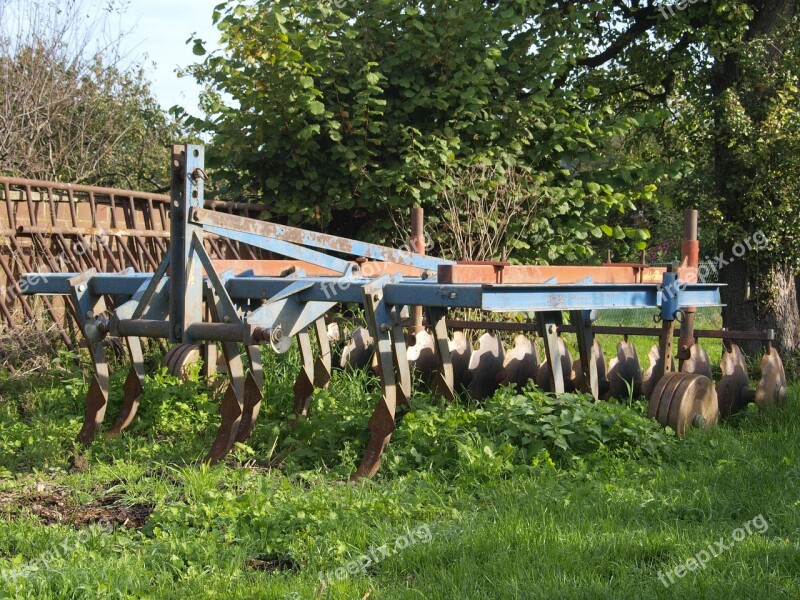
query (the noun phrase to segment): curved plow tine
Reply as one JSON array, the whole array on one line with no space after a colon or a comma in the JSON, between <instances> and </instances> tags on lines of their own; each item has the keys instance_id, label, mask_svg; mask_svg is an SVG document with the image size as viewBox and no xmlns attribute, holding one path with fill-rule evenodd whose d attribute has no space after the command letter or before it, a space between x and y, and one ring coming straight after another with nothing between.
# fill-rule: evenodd
<instances>
[{"instance_id":1,"label":"curved plow tine","mask_svg":"<svg viewBox=\"0 0 800 600\"><path fill-rule=\"evenodd\" d=\"M244 442L252 432L259 413L263 397L264 379L260 347L256 345L248 345L246 355L248 359L249 367L244 387L244 403L242 416L235 442Z\"/></svg>"},{"instance_id":2,"label":"curved plow tine","mask_svg":"<svg viewBox=\"0 0 800 600\"><path fill-rule=\"evenodd\" d=\"M396 427L395 422L397 399L397 389L394 365L394 355L390 312L383 299L383 286L388 278L382 277L364 286L364 304L370 326L377 340L376 351L382 388L382 396L369 421L370 438L361 463L352 478L373 477L380 466L382 456Z\"/></svg>"},{"instance_id":3,"label":"curved plow tine","mask_svg":"<svg viewBox=\"0 0 800 600\"><path fill-rule=\"evenodd\" d=\"M144 366L142 344L141 339L137 337L126 337L125 341L130 355L131 367L124 385L124 399L122 408L114 423L107 433L109 437L117 436L130 425L136 415L143 392Z\"/></svg>"},{"instance_id":4,"label":"curved plow tine","mask_svg":"<svg viewBox=\"0 0 800 600\"><path fill-rule=\"evenodd\" d=\"M504 369L505 369L505 378L503 383L509 383L513 384L518 388L524 387L527 382L531 380L535 380L537 372L539 368L539 357L534 343L522 334L515 337L515 345L513 349L507 353Z\"/></svg>"},{"instance_id":5,"label":"curved plow tine","mask_svg":"<svg viewBox=\"0 0 800 600\"><path fill-rule=\"evenodd\" d=\"M686 373L691 373L703 375L710 379L713 379L711 366L708 355L705 350L696 343L693 343L689 349L690 354L689 358L683 361L680 367L680 371Z\"/></svg>"},{"instance_id":6,"label":"curved plow tine","mask_svg":"<svg viewBox=\"0 0 800 600\"><path fill-rule=\"evenodd\" d=\"M222 342L221 346L227 367L230 381L220 406L221 423L211 447L203 460L212 464L216 463L227 455L235 442L237 438L245 409L245 381L244 366L238 342ZM209 313L214 321L220 322L224 313L233 312L232 307L226 307L224 303L216 294L212 286L207 286L205 291ZM228 317L237 317L234 313Z\"/></svg>"},{"instance_id":7,"label":"curved plow tine","mask_svg":"<svg viewBox=\"0 0 800 600\"><path fill-rule=\"evenodd\" d=\"M504 352L499 337L490 333L485 333L479 340L479 350L472 353L468 369L471 375L470 381L467 387L469 393L475 400L481 400L491 396L505 379L504 365Z\"/></svg>"},{"instance_id":8,"label":"curved plow tine","mask_svg":"<svg viewBox=\"0 0 800 600\"><path fill-rule=\"evenodd\" d=\"M94 374L86 397L84 422L76 440L83 445L92 441L99 426L103 421L107 407L109 392L109 369L104 350L104 335L98 326L95 316L103 313L106 309L103 298L92 293L88 281L97 272L91 269L69 280L69 296L75 317L86 339L94 370Z\"/></svg>"},{"instance_id":9,"label":"curved plow tine","mask_svg":"<svg viewBox=\"0 0 800 600\"><path fill-rule=\"evenodd\" d=\"M327 388L332 376L332 366L331 339L329 336L330 326L326 326L324 318L319 318L314 324L317 342L320 348L320 352L314 365L314 387L322 389ZM336 326L336 334L338 340L338 326Z\"/></svg>"},{"instance_id":10,"label":"curved plow tine","mask_svg":"<svg viewBox=\"0 0 800 600\"><path fill-rule=\"evenodd\" d=\"M783 365L777 350L770 345L767 352L763 357L760 365L762 376L756 388L754 399L755 403L761 408L767 408L784 401L786 396L786 379Z\"/></svg>"},{"instance_id":11,"label":"curved plow tine","mask_svg":"<svg viewBox=\"0 0 800 600\"><path fill-rule=\"evenodd\" d=\"M433 375L431 387L435 397L442 397L451 402L455 401L457 386L462 384L460 378L466 369L469 360L458 362L459 371L457 380L456 367L456 362L462 355L452 349L452 345L447 335L446 318L446 311L434 308L427 308L427 314L428 320L431 325L432 336L431 343L433 347L435 362L435 371ZM460 334L464 346L463 351L465 355L467 345L464 336Z\"/></svg>"},{"instance_id":12,"label":"curved plow tine","mask_svg":"<svg viewBox=\"0 0 800 600\"><path fill-rule=\"evenodd\" d=\"M617 344L617 356L610 361L608 371L609 390L607 396L615 398L626 398L632 393L634 399L642 394L642 373L637 351L634 345L625 339Z\"/></svg>"},{"instance_id":13,"label":"curved plow tine","mask_svg":"<svg viewBox=\"0 0 800 600\"><path fill-rule=\"evenodd\" d=\"M293 386L294 400L293 414L296 416L307 416L311 398L314 390L314 368L315 364L310 336L308 328L304 328L296 335L298 342L302 365L300 372L297 377ZM292 425L296 424L293 420Z\"/></svg>"},{"instance_id":14,"label":"curved plow tine","mask_svg":"<svg viewBox=\"0 0 800 600\"><path fill-rule=\"evenodd\" d=\"M658 344L654 344L649 351L648 356L650 363L649 367L642 376L642 393L646 398L650 398L657 383L657 375L661 367L662 358L660 349ZM669 371L674 371L674 358L673 360Z\"/></svg>"},{"instance_id":15,"label":"curved plow tine","mask_svg":"<svg viewBox=\"0 0 800 600\"><path fill-rule=\"evenodd\" d=\"M396 387L397 395L397 401L407 406L410 406L411 390L412 386L411 381L411 369L408 358L406 340L403 325L403 308L398 306L391 310L390 316L392 320L391 335L392 339L393 361L396 369L397 377ZM377 351L374 356L377 360Z\"/></svg>"},{"instance_id":16,"label":"curved plow tine","mask_svg":"<svg viewBox=\"0 0 800 600\"><path fill-rule=\"evenodd\" d=\"M738 345L731 343L730 350L724 347L720 365L722 375L716 387L721 418L726 418L744 409L752 397L752 393L749 389L749 380L746 360Z\"/></svg>"},{"instance_id":17,"label":"curved plow tine","mask_svg":"<svg viewBox=\"0 0 800 600\"><path fill-rule=\"evenodd\" d=\"M371 364L374 348L372 337L367 329L360 327L353 331L350 342L346 345L342 353L340 364L341 368L365 368Z\"/></svg>"}]
</instances>

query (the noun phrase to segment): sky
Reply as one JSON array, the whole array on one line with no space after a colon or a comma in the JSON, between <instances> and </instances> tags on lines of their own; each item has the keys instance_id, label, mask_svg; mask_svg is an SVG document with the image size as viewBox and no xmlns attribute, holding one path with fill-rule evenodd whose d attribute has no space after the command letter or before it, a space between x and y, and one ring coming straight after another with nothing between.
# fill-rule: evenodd
<instances>
[{"instance_id":1,"label":"sky","mask_svg":"<svg viewBox=\"0 0 800 600\"><path fill-rule=\"evenodd\" d=\"M197 100L201 89L190 77L179 78L175 72L178 67L184 67L200 60L185 42L194 33L205 41L207 51L217 48L218 34L210 19L214 7L224 0L129 0L119 7L119 16L115 18L121 31L126 32L125 46L132 64L142 64L152 85L153 94L163 108L167 109L176 104L183 106L188 112L200 116ZM98 7L107 4L107 0L92 0Z\"/></svg>"}]
</instances>

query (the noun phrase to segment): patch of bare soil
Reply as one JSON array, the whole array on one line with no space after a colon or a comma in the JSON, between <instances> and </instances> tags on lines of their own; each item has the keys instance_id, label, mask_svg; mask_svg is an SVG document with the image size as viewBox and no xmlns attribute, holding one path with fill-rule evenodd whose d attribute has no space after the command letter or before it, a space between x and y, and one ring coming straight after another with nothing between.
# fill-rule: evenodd
<instances>
[{"instance_id":1,"label":"patch of bare soil","mask_svg":"<svg viewBox=\"0 0 800 600\"><path fill-rule=\"evenodd\" d=\"M110 495L101 497L88 504L82 505L76 504L71 500L68 488L39 481L18 491L14 490L0 491L0 512L13 515L33 514L48 525L64 524L72 526L77 529L87 527L92 524L139 529L144 526L153 510L153 506L146 503L127 505L120 503L120 496Z\"/></svg>"}]
</instances>

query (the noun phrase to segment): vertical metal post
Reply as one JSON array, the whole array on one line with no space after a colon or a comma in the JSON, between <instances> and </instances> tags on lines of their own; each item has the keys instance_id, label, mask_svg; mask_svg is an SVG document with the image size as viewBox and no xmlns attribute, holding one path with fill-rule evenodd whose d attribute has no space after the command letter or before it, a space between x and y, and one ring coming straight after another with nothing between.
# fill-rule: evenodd
<instances>
[{"instance_id":1,"label":"vertical metal post","mask_svg":"<svg viewBox=\"0 0 800 600\"><path fill-rule=\"evenodd\" d=\"M171 169L170 250L170 341L188 343L192 342L185 333L191 323L203 322L203 312L202 267L193 245L193 238L198 238L198 246L202 246L202 227L189 221L192 208L203 208L204 192L204 148L198 145L173 145Z\"/></svg>"},{"instance_id":2,"label":"vertical metal post","mask_svg":"<svg viewBox=\"0 0 800 600\"><path fill-rule=\"evenodd\" d=\"M597 367L596 358L593 353L594 343L594 333L592 327L592 320L591 311L587 310L570 312L570 320L575 327L581 366L583 374L582 388L580 391L592 394L596 401L600 398L599 380L599 375Z\"/></svg>"},{"instance_id":3,"label":"vertical metal post","mask_svg":"<svg viewBox=\"0 0 800 600\"><path fill-rule=\"evenodd\" d=\"M687 209L684 214L684 238L682 245L681 267L686 268L694 268L696 273L699 266L698 216L698 210ZM690 349L695 344L694 329L696 310L695 306L684 308L685 318L681 326L678 348L678 357L681 362L690 358ZM697 283L696 277L694 281L689 279L688 283Z\"/></svg>"},{"instance_id":4,"label":"vertical metal post","mask_svg":"<svg viewBox=\"0 0 800 600\"><path fill-rule=\"evenodd\" d=\"M558 336L557 332L558 326L562 324L562 316L561 312L537 312L536 319L539 332L544 341L545 351L549 368L549 373L551 380L551 391L557 395L565 393L564 373L562 367L562 357L558 342Z\"/></svg>"},{"instance_id":5,"label":"vertical metal post","mask_svg":"<svg viewBox=\"0 0 800 600\"><path fill-rule=\"evenodd\" d=\"M424 210L420 207L413 207L411 214L411 229L410 250L421 255L425 255L426 251L426 241L424 235ZM417 333L423 331L423 309L420 305L412 308L413 322L412 333Z\"/></svg>"}]
</instances>

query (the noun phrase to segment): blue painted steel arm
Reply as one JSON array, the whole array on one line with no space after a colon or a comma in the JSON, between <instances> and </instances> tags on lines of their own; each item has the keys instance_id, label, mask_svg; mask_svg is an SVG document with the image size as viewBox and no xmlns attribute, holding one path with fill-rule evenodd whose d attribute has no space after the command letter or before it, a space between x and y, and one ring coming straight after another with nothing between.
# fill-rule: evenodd
<instances>
[{"instance_id":1,"label":"blue painted steel arm","mask_svg":"<svg viewBox=\"0 0 800 600\"><path fill-rule=\"evenodd\" d=\"M391 305L412 305L458 308L477 308L498 312L532 312L544 310L579 310L621 308L661 308L663 293L658 285L648 284L532 285L507 285L487 286L464 284L439 284L434 281L404 280L384 286L385 300ZM325 278L317 277L302 280L313 285L296 295L302 301L362 303L361 288L372 280L361 278ZM282 278L260 277L234 277L229 280L226 286L232 298L237 300L258 299L269 299L296 282ZM100 294L133 295L153 274L138 274L125 276L101 274L93 277L90 282L93 293ZM27 284L26 294L66 294L69 290L68 280L76 274L33 274L22 277ZM718 284L686 285L680 295L680 307L717 306L721 304Z\"/></svg>"}]
</instances>

